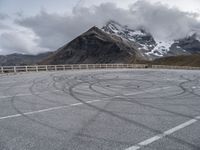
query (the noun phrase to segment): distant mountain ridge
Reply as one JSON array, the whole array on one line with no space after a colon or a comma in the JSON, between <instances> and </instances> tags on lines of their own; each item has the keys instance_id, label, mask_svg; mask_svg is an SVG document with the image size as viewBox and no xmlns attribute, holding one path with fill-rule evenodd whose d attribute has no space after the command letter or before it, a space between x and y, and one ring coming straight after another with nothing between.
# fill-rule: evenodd
<instances>
[{"instance_id":1,"label":"distant mountain ridge","mask_svg":"<svg viewBox=\"0 0 200 150\"><path fill-rule=\"evenodd\" d=\"M45 58L51 54L51 52L46 52L48 53L43 53L36 55L32 55L16 54L4 55L0 55L0 66L10 66L25 65L31 65L36 64L41 61Z\"/></svg>"}]
</instances>

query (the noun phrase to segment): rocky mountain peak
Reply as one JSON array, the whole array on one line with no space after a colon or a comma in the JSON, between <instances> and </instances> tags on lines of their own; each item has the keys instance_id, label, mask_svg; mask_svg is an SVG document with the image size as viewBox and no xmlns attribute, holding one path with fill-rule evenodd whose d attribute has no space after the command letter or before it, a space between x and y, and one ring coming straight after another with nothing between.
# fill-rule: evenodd
<instances>
[{"instance_id":1,"label":"rocky mountain peak","mask_svg":"<svg viewBox=\"0 0 200 150\"><path fill-rule=\"evenodd\" d=\"M91 31L97 32L101 32L101 30L96 26L91 27L88 31L89 32L93 32Z\"/></svg>"},{"instance_id":2,"label":"rocky mountain peak","mask_svg":"<svg viewBox=\"0 0 200 150\"><path fill-rule=\"evenodd\" d=\"M124 26L120 24L115 21L110 21L106 23L106 24L102 29L103 31L109 34L115 35L129 41L133 43L141 53L150 59L166 56L181 55L193 53L200 53L200 40L199 36L195 33L187 37L175 41L173 40L164 40L154 39L153 35L147 32L143 29L132 29L126 25Z\"/></svg>"},{"instance_id":3,"label":"rocky mountain peak","mask_svg":"<svg viewBox=\"0 0 200 150\"><path fill-rule=\"evenodd\" d=\"M156 45L156 43L151 34L147 32L143 29L132 29L125 25L126 26L121 25L118 23L114 21L110 21L101 29L106 33L115 35L127 40L137 45L138 49L142 51L150 52Z\"/></svg>"}]
</instances>

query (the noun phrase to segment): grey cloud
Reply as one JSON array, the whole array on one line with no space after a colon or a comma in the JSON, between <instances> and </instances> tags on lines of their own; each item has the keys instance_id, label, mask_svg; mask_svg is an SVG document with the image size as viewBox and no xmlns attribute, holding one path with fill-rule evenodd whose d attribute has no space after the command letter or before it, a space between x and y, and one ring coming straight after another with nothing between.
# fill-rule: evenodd
<instances>
[{"instance_id":1,"label":"grey cloud","mask_svg":"<svg viewBox=\"0 0 200 150\"><path fill-rule=\"evenodd\" d=\"M30 28L40 37L41 37L40 46L47 47L53 50L57 49L60 46L71 40L94 25L98 25L101 26L107 20L111 19L111 16L115 18L116 18L117 14L116 15L116 17L114 17L114 13L110 14L110 9L112 9L111 11L116 13L118 10L114 10L116 9L114 5L115 4L105 4L101 6L93 9L81 8L73 12L73 15L71 16L55 14L50 14L44 11L42 11L37 15L33 17L25 18L26 19L16 20L16 21L19 25ZM121 13L118 14L121 15Z\"/></svg>"},{"instance_id":2,"label":"grey cloud","mask_svg":"<svg viewBox=\"0 0 200 150\"><path fill-rule=\"evenodd\" d=\"M23 17L24 16L24 12L21 10L18 11L14 14L18 17Z\"/></svg>"},{"instance_id":3,"label":"grey cloud","mask_svg":"<svg viewBox=\"0 0 200 150\"><path fill-rule=\"evenodd\" d=\"M4 20L8 18L10 17L8 15L1 12L0 13L0 20Z\"/></svg>"},{"instance_id":4,"label":"grey cloud","mask_svg":"<svg viewBox=\"0 0 200 150\"><path fill-rule=\"evenodd\" d=\"M111 3L107 3L103 4L99 5L101 6L96 6L89 9L87 8L78 8L73 10L73 14L71 16L65 15L54 14L50 14L44 11L41 11L40 14L36 15L37 16L21 19L16 20L16 22L20 25L25 27L30 28L39 36L41 40L39 42L40 46L49 48L52 50L54 50L58 48L62 45L71 40L93 26L97 25L95 26L101 27L108 21L112 19L120 22L123 23L131 20L131 15L129 11L123 9L117 8L115 4Z\"/></svg>"},{"instance_id":5,"label":"grey cloud","mask_svg":"<svg viewBox=\"0 0 200 150\"><path fill-rule=\"evenodd\" d=\"M142 26L147 30L153 34L156 38L165 39L178 39L186 36L191 32L199 28L200 30L200 22L198 22L196 18L198 17L197 14L193 13L182 12L176 8L169 8L159 3L153 4L148 3L145 1L138 1L138 2L133 5L132 5L130 9L136 22L136 24L132 26Z\"/></svg>"},{"instance_id":6,"label":"grey cloud","mask_svg":"<svg viewBox=\"0 0 200 150\"><path fill-rule=\"evenodd\" d=\"M10 31L12 32L4 32L4 33L0 35L0 49L4 51L2 53L6 54L15 53L35 54L39 53L40 52L46 51L46 49L43 49L39 47L37 47L37 45L31 37L27 36L28 33L22 32Z\"/></svg>"},{"instance_id":7,"label":"grey cloud","mask_svg":"<svg viewBox=\"0 0 200 150\"><path fill-rule=\"evenodd\" d=\"M5 24L0 21L0 30L11 29L11 27Z\"/></svg>"},{"instance_id":8,"label":"grey cloud","mask_svg":"<svg viewBox=\"0 0 200 150\"><path fill-rule=\"evenodd\" d=\"M24 43L20 42L25 40L21 40L21 38L20 37L15 35L16 34L8 33L3 33L0 37L0 44L2 49L8 51L8 54L10 50L14 51L15 52L16 50L20 52L20 53L24 53L27 49L28 48L26 44L27 43Z\"/></svg>"},{"instance_id":9,"label":"grey cloud","mask_svg":"<svg viewBox=\"0 0 200 150\"><path fill-rule=\"evenodd\" d=\"M156 38L164 40L172 39L176 39L184 37L195 30L199 31L200 27L200 22L196 18L196 14L182 12L176 8L169 8L160 3L156 3L152 4L145 1L138 1L132 5L127 9L118 8L115 4L111 3L106 3L96 6L88 8L80 7L73 10L73 14L69 16L69 15L52 14L42 11L37 15L32 17L17 19L16 23L24 27L32 29L39 38L38 43L40 47L45 47L51 50L55 50L64 44L68 42L77 36L91 27L95 25L101 28L108 20L114 20L124 25L127 25L133 28L139 28L141 27L145 29L155 36Z\"/></svg>"}]
</instances>

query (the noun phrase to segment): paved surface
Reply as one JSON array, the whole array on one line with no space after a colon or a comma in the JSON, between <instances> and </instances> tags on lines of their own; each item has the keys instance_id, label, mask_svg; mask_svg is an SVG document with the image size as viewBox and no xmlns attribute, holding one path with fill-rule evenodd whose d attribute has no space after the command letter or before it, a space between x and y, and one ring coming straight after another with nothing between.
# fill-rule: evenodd
<instances>
[{"instance_id":1,"label":"paved surface","mask_svg":"<svg viewBox=\"0 0 200 150\"><path fill-rule=\"evenodd\" d=\"M32 73L13 75L0 75L0 150L134 150L138 149L145 150L200 150L200 144L200 71L162 70L128 70L110 70L54 72Z\"/></svg>"}]
</instances>

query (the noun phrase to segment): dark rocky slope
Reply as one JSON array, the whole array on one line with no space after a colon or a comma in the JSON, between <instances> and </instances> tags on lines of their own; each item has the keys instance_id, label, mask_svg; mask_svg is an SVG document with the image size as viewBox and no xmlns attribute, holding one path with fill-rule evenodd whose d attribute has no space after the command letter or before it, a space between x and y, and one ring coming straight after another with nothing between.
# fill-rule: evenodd
<instances>
[{"instance_id":1,"label":"dark rocky slope","mask_svg":"<svg viewBox=\"0 0 200 150\"><path fill-rule=\"evenodd\" d=\"M114 35L112 35L108 34L96 27L92 27L92 28L72 41L66 45L57 50L57 51L41 62L40 64L77 64L98 63L128 63L131 61L141 58L140 54L129 41L124 40L121 38Z\"/></svg>"}]
</instances>

